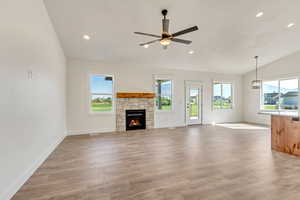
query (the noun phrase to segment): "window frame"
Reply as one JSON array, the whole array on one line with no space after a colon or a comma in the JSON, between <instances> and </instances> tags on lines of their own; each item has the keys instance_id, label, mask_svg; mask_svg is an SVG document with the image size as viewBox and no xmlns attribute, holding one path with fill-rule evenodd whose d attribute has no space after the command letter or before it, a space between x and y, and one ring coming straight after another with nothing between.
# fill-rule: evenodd
<instances>
[{"instance_id":1,"label":"window frame","mask_svg":"<svg viewBox=\"0 0 300 200\"><path fill-rule=\"evenodd\" d=\"M234 108L234 95L235 97L234 90L234 83L229 81L218 81L214 80L212 84L212 109L213 111L222 110L226 111L227 110L233 110ZM217 83L221 84L221 97L223 96L223 87L222 85L225 84L230 84L231 86L231 92L232 100L231 104L232 104L230 108L215 108L214 105L214 84L215 84Z\"/></svg>"},{"instance_id":2,"label":"window frame","mask_svg":"<svg viewBox=\"0 0 300 200\"><path fill-rule=\"evenodd\" d=\"M285 78L271 79L266 79L261 81L260 94L260 100L259 109L260 113L299 113L300 105L300 78L298 77L289 77ZM294 79L297 79L298 81L298 109L296 110L287 110L283 109L271 110L262 109L263 101L264 103L263 90L263 83L265 82L278 81L278 85L279 93L280 95L280 88L281 90L280 83L281 81L292 80ZM278 97L281 98L281 95ZM279 107L280 109L280 106Z\"/></svg>"},{"instance_id":3,"label":"window frame","mask_svg":"<svg viewBox=\"0 0 300 200\"><path fill-rule=\"evenodd\" d=\"M91 73L93 74L88 74L88 109L88 113L92 115L107 115L115 114L115 79L114 75L110 74L105 74ZM91 90L91 78L94 76L103 76L112 77L112 93L92 93ZM94 95L111 95L112 97L112 109L111 111L97 112L92 111L91 106L92 108L91 102L93 94Z\"/></svg>"},{"instance_id":4,"label":"window frame","mask_svg":"<svg viewBox=\"0 0 300 200\"><path fill-rule=\"evenodd\" d=\"M171 78L167 76L168 77L164 76L155 76L154 79L153 88L154 86L155 100L155 111L158 112L164 113L165 112L173 112L174 110L174 80ZM156 89L156 81L159 80L164 80L171 81L171 109L169 110L160 110L157 108L156 101L157 96Z\"/></svg>"}]
</instances>

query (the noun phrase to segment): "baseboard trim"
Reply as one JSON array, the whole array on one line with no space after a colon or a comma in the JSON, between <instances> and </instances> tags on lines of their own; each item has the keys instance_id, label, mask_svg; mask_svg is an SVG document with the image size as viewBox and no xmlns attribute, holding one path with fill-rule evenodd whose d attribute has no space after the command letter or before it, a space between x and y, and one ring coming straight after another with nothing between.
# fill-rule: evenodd
<instances>
[{"instance_id":1,"label":"baseboard trim","mask_svg":"<svg viewBox=\"0 0 300 200\"><path fill-rule=\"evenodd\" d=\"M48 157L57 147L64 139L67 136L65 135L63 136L62 136L54 143L36 160L32 166L25 170L25 173L21 176L11 185L8 188L3 194L4 195L0 195L1 199L6 200L10 200L17 192L26 182L33 174L42 164Z\"/></svg>"},{"instance_id":2,"label":"baseboard trim","mask_svg":"<svg viewBox=\"0 0 300 200\"><path fill-rule=\"evenodd\" d=\"M74 135L87 135L91 134L106 133L116 132L116 129L112 128L102 128L104 129L91 130L93 129L89 130L80 130L72 131L68 131L68 134L69 136ZM183 124L176 124L178 125L171 126L165 125L167 126L154 127L154 129L166 128L170 128L185 127L185 125Z\"/></svg>"},{"instance_id":3,"label":"baseboard trim","mask_svg":"<svg viewBox=\"0 0 300 200\"><path fill-rule=\"evenodd\" d=\"M184 127L187 125L183 124L176 124L174 125L167 125L155 127L155 129L166 128L175 128Z\"/></svg>"},{"instance_id":4,"label":"baseboard trim","mask_svg":"<svg viewBox=\"0 0 300 200\"><path fill-rule=\"evenodd\" d=\"M90 130L80 130L72 131L68 131L68 135L80 135L91 134L104 133L115 132L116 130L117 129L109 128L102 128L104 129Z\"/></svg>"},{"instance_id":5,"label":"baseboard trim","mask_svg":"<svg viewBox=\"0 0 300 200\"><path fill-rule=\"evenodd\" d=\"M260 126L264 126L269 128L272 126L270 124L260 123L253 122L249 122L245 121L244 123L246 123Z\"/></svg>"}]
</instances>

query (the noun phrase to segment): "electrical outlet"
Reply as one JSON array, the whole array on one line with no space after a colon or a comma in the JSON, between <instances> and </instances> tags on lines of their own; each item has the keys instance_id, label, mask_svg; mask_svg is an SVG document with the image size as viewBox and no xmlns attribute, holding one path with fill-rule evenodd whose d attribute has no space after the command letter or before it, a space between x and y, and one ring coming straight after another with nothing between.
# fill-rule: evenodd
<instances>
[{"instance_id":1,"label":"electrical outlet","mask_svg":"<svg viewBox=\"0 0 300 200\"><path fill-rule=\"evenodd\" d=\"M28 80L32 80L33 78L33 74L32 70L28 70L27 73Z\"/></svg>"}]
</instances>

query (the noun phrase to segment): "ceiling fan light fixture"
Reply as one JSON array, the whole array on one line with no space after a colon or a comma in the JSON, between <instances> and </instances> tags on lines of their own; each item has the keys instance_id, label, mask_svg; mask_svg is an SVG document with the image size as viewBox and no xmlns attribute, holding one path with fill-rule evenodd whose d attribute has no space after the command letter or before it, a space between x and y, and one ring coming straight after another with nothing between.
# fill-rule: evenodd
<instances>
[{"instance_id":1,"label":"ceiling fan light fixture","mask_svg":"<svg viewBox=\"0 0 300 200\"><path fill-rule=\"evenodd\" d=\"M169 31L169 24L170 20L166 18L168 12L165 8L164 10L162 10L163 19L162 20L162 30L161 35L148 33L138 32L134 32L134 34L148 36L156 38L156 40L154 40L144 43L139 44L139 45L145 47L143 48L147 48L149 47L144 45L151 44L156 42L160 42L160 43L163 47L163 49L167 49L168 45L172 44L171 43L171 41L177 43L188 45L192 43L192 41L178 38L176 37L193 32L198 30L198 28L199 27L195 26L178 31L172 34Z\"/></svg>"},{"instance_id":2,"label":"ceiling fan light fixture","mask_svg":"<svg viewBox=\"0 0 300 200\"><path fill-rule=\"evenodd\" d=\"M165 38L160 40L160 44L164 46L168 46L171 42L172 41L168 38Z\"/></svg>"}]
</instances>

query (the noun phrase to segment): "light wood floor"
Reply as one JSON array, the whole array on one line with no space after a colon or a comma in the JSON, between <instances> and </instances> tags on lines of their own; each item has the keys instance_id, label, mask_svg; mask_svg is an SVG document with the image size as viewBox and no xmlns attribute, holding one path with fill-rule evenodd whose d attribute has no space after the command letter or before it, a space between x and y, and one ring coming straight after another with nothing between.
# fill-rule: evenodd
<instances>
[{"instance_id":1,"label":"light wood floor","mask_svg":"<svg viewBox=\"0 0 300 200\"><path fill-rule=\"evenodd\" d=\"M241 130L214 126L194 126L189 128L165 129L159 129L148 131L129 132L125 134L105 134L93 136L75 136L67 137L63 142L14 197L13 200L134 200L201 200L279 200L300 199L300 158L270 151L270 130Z\"/></svg>"}]
</instances>

